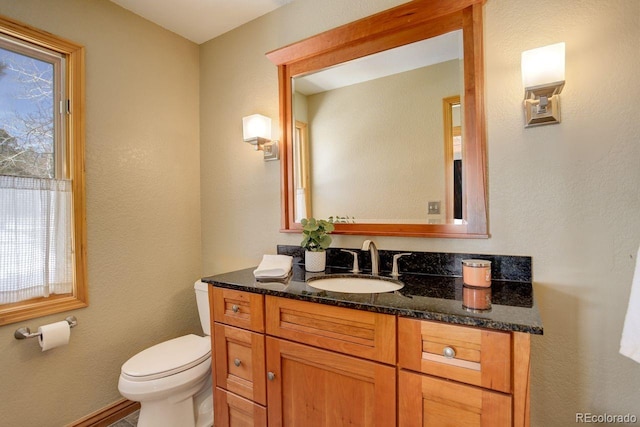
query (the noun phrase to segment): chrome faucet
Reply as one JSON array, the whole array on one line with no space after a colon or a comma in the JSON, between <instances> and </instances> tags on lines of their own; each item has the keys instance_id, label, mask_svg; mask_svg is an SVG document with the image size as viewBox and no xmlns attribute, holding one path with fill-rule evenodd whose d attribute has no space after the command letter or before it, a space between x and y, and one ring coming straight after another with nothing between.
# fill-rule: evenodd
<instances>
[{"instance_id":1,"label":"chrome faucet","mask_svg":"<svg viewBox=\"0 0 640 427\"><path fill-rule=\"evenodd\" d=\"M379 275L379 256L377 248L375 244L372 240L366 240L363 242L362 251L370 251L370 255L372 268L372 275L376 276Z\"/></svg>"}]
</instances>

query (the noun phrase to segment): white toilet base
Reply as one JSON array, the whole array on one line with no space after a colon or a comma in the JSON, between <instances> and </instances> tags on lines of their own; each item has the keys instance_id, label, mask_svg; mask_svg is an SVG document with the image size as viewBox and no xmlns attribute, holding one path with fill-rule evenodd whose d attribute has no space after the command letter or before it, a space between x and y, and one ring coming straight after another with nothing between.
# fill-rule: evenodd
<instances>
[{"instance_id":1,"label":"white toilet base","mask_svg":"<svg viewBox=\"0 0 640 427\"><path fill-rule=\"evenodd\" d=\"M195 427L194 412L193 403L191 398L175 403L171 403L167 401L169 400L141 402L141 408L137 426L140 427L172 427L176 426Z\"/></svg>"},{"instance_id":2,"label":"white toilet base","mask_svg":"<svg viewBox=\"0 0 640 427\"><path fill-rule=\"evenodd\" d=\"M162 400L148 401L142 401L137 427L211 427L213 424L213 401L211 380L210 377L200 391L192 397L188 397L175 402L175 397Z\"/></svg>"},{"instance_id":3,"label":"white toilet base","mask_svg":"<svg viewBox=\"0 0 640 427\"><path fill-rule=\"evenodd\" d=\"M213 392L211 377L210 375L203 389L199 393L194 396L193 400L196 416L196 427L209 427L213 426L214 422Z\"/></svg>"}]
</instances>

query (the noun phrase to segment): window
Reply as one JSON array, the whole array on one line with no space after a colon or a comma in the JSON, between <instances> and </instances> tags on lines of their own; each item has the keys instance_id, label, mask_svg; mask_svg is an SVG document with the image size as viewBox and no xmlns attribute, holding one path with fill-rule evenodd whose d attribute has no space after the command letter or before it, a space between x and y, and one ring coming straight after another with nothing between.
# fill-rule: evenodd
<instances>
[{"instance_id":1,"label":"window","mask_svg":"<svg viewBox=\"0 0 640 427\"><path fill-rule=\"evenodd\" d=\"M0 16L0 325L87 306L85 206L84 202L84 49L79 45Z\"/></svg>"}]
</instances>

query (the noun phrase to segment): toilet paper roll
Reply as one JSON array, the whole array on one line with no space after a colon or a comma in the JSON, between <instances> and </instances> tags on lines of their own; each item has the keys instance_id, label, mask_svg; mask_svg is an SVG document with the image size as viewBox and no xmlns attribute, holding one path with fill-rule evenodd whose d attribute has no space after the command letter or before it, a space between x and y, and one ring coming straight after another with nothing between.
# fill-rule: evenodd
<instances>
[{"instance_id":1,"label":"toilet paper roll","mask_svg":"<svg viewBox=\"0 0 640 427\"><path fill-rule=\"evenodd\" d=\"M70 335L70 324L66 321L62 321L45 325L38 327L40 335L38 339L43 352L69 343Z\"/></svg>"}]
</instances>

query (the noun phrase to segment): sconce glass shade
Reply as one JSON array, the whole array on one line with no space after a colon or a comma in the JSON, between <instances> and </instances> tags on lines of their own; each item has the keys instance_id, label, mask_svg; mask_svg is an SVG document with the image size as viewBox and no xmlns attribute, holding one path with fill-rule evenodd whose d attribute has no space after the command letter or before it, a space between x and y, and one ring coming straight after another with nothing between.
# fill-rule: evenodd
<instances>
[{"instance_id":1,"label":"sconce glass shade","mask_svg":"<svg viewBox=\"0 0 640 427\"><path fill-rule=\"evenodd\" d=\"M243 118L243 141L253 145L256 151L263 151L264 159L266 161L279 160L279 145L278 141L271 141L271 118L258 114L254 114Z\"/></svg>"},{"instance_id":2,"label":"sconce glass shade","mask_svg":"<svg viewBox=\"0 0 640 427\"><path fill-rule=\"evenodd\" d=\"M522 71L523 87L528 88L563 81L565 80L565 42L555 44L526 51L522 53L522 59L521 63Z\"/></svg>"},{"instance_id":3,"label":"sconce glass shade","mask_svg":"<svg viewBox=\"0 0 640 427\"><path fill-rule=\"evenodd\" d=\"M558 123L560 122L560 107L559 96L565 84L565 42L555 44L523 52L521 63L523 84L525 89L524 103L526 127Z\"/></svg>"},{"instance_id":4,"label":"sconce glass shade","mask_svg":"<svg viewBox=\"0 0 640 427\"><path fill-rule=\"evenodd\" d=\"M271 118L258 114L254 114L243 118L243 140L254 145L258 145L271 140Z\"/></svg>"}]
</instances>

